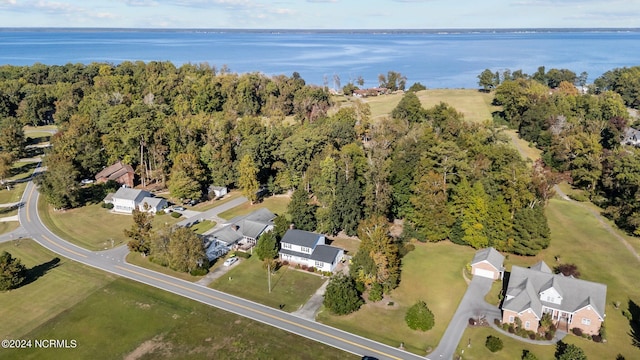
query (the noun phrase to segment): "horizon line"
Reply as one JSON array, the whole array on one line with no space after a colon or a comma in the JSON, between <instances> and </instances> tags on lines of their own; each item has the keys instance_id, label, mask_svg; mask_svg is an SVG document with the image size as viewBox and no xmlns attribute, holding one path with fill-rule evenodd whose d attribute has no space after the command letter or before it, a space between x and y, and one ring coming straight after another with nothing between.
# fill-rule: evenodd
<instances>
[{"instance_id":1,"label":"horizon line","mask_svg":"<svg viewBox=\"0 0 640 360\"><path fill-rule=\"evenodd\" d=\"M473 28L252 28L196 27L190 28L178 27L174 28L166 27L74 27L62 26L58 27L24 26L19 27L0 27L0 31L15 30L57 30L80 31L84 30L101 31L192 31L231 31L238 32L242 31L249 32L351 32L454 32L493 32L498 31L502 32L523 31L545 31L549 32L558 31L640 31L640 27L524 27L520 28L508 27L501 27L491 28L487 27Z\"/></svg>"}]
</instances>

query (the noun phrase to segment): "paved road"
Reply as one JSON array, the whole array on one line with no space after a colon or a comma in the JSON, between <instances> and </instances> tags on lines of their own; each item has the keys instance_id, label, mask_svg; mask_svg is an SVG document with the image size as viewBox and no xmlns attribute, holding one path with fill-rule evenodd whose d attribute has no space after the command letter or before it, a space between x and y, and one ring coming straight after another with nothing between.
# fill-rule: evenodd
<instances>
[{"instance_id":1,"label":"paved road","mask_svg":"<svg viewBox=\"0 0 640 360\"><path fill-rule=\"evenodd\" d=\"M16 232L13 236L19 234L33 239L46 248L60 255L84 264L188 298L279 328L357 355L370 355L382 359L424 359L423 357L318 323L301 318L291 314L199 285L142 268L126 263L124 259L127 253L127 247L120 247L106 251L98 252L90 251L70 243L58 237L47 229L40 220L37 210L37 201L39 194L33 182L28 182L23 197L24 206L19 211L19 218L24 231L20 233Z\"/></svg>"},{"instance_id":2,"label":"paved road","mask_svg":"<svg viewBox=\"0 0 640 360\"><path fill-rule=\"evenodd\" d=\"M483 315L486 316L486 320L493 324L493 318L501 318L500 309L485 302L484 298L490 289L493 281L490 279L478 276L474 276L465 293L437 348L432 353L428 355L429 359L452 359L457 349L458 345L471 317L477 318Z\"/></svg>"},{"instance_id":3,"label":"paved road","mask_svg":"<svg viewBox=\"0 0 640 360\"><path fill-rule=\"evenodd\" d=\"M223 219L219 218L218 214L231 209L244 203L248 201L248 199L244 197L239 197L229 201L221 205L205 211L201 212L191 211L185 212L185 216L188 218L177 223L177 225L183 226L187 226L201 220L210 220L215 221L219 226L226 221Z\"/></svg>"}]
</instances>

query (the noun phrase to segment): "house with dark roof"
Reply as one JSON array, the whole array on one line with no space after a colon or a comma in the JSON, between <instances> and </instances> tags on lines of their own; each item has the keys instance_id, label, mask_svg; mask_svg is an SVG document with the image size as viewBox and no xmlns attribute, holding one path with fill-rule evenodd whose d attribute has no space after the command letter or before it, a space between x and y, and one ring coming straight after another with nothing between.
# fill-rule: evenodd
<instances>
[{"instance_id":1,"label":"house with dark roof","mask_svg":"<svg viewBox=\"0 0 640 360\"><path fill-rule=\"evenodd\" d=\"M548 266L542 261L528 268L513 265L509 278L504 300L502 305L503 323L514 323L516 318L520 319L525 329L533 331L537 331L540 320L544 314L549 314L553 322L559 330L568 331L574 328L580 328L584 334L597 335L605 318L606 290L606 285L565 276L561 274L553 274Z\"/></svg>"},{"instance_id":2,"label":"house with dark roof","mask_svg":"<svg viewBox=\"0 0 640 360\"><path fill-rule=\"evenodd\" d=\"M122 163L123 162L119 161L114 164L107 167L94 176L98 183L103 183L111 180L115 181L120 184L124 185L130 188L134 188L134 169L130 165Z\"/></svg>"},{"instance_id":3,"label":"house with dark roof","mask_svg":"<svg viewBox=\"0 0 640 360\"><path fill-rule=\"evenodd\" d=\"M166 208L168 204L166 200L162 198L152 196L149 192L142 190L120 187L116 193L112 194L108 194L104 201L112 203L114 205L113 210L114 212L127 213L132 213L134 209L155 213Z\"/></svg>"},{"instance_id":4,"label":"house with dark roof","mask_svg":"<svg viewBox=\"0 0 640 360\"><path fill-rule=\"evenodd\" d=\"M296 229L290 229L284 235L280 243L279 257L281 261L286 261L293 264L305 265L309 267L313 267L321 271L329 271L333 272L335 268L344 255L344 250L337 247L326 245L324 235Z\"/></svg>"},{"instance_id":5,"label":"house with dark roof","mask_svg":"<svg viewBox=\"0 0 640 360\"><path fill-rule=\"evenodd\" d=\"M474 275L494 279L492 280L502 279L504 272L503 262L505 257L492 247L490 247L477 251L471 263L471 269L472 275Z\"/></svg>"},{"instance_id":6,"label":"house with dark roof","mask_svg":"<svg viewBox=\"0 0 640 360\"><path fill-rule=\"evenodd\" d=\"M225 254L231 249L235 247L246 250L252 247L257 243L258 239L264 232L271 231L274 226L273 220L277 216L265 208L261 208L247 215L239 216L231 220L220 228L213 231L212 233L205 235L205 242L207 257L211 261Z\"/></svg>"}]
</instances>

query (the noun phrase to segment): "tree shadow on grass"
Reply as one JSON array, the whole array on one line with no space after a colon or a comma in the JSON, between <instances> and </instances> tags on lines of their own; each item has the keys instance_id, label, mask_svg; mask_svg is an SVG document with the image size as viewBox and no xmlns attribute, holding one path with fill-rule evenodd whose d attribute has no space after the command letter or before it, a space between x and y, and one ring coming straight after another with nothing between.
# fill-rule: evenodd
<instances>
[{"instance_id":1,"label":"tree shadow on grass","mask_svg":"<svg viewBox=\"0 0 640 360\"><path fill-rule=\"evenodd\" d=\"M25 281L20 285L22 286L27 285L35 281L39 278L45 275L48 271L57 267L60 262L60 258L56 257L49 261L33 267L27 270L26 275Z\"/></svg>"},{"instance_id":2,"label":"tree shadow on grass","mask_svg":"<svg viewBox=\"0 0 640 360\"><path fill-rule=\"evenodd\" d=\"M632 339L632 344L636 347L640 348L640 308L633 300L629 300L628 306L628 310L630 314L630 319L629 319L631 330L629 334Z\"/></svg>"}]
</instances>

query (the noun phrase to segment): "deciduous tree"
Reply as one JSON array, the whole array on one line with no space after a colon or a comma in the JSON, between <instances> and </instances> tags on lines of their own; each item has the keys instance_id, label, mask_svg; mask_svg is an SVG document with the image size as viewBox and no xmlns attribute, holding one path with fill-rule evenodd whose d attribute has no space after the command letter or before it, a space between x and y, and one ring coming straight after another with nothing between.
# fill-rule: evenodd
<instances>
[{"instance_id":1,"label":"deciduous tree","mask_svg":"<svg viewBox=\"0 0 640 360\"><path fill-rule=\"evenodd\" d=\"M323 304L333 313L339 315L345 315L358 310L363 303L362 299L356 288L354 280L350 277L342 274L339 274L332 277L326 289L324 297Z\"/></svg>"},{"instance_id":2,"label":"deciduous tree","mask_svg":"<svg viewBox=\"0 0 640 360\"><path fill-rule=\"evenodd\" d=\"M18 258L14 258L10 253L3 251L0 255L0 291L4 291L16 288L26 279L26 268Z\"/></svg>"}]
</instances>

